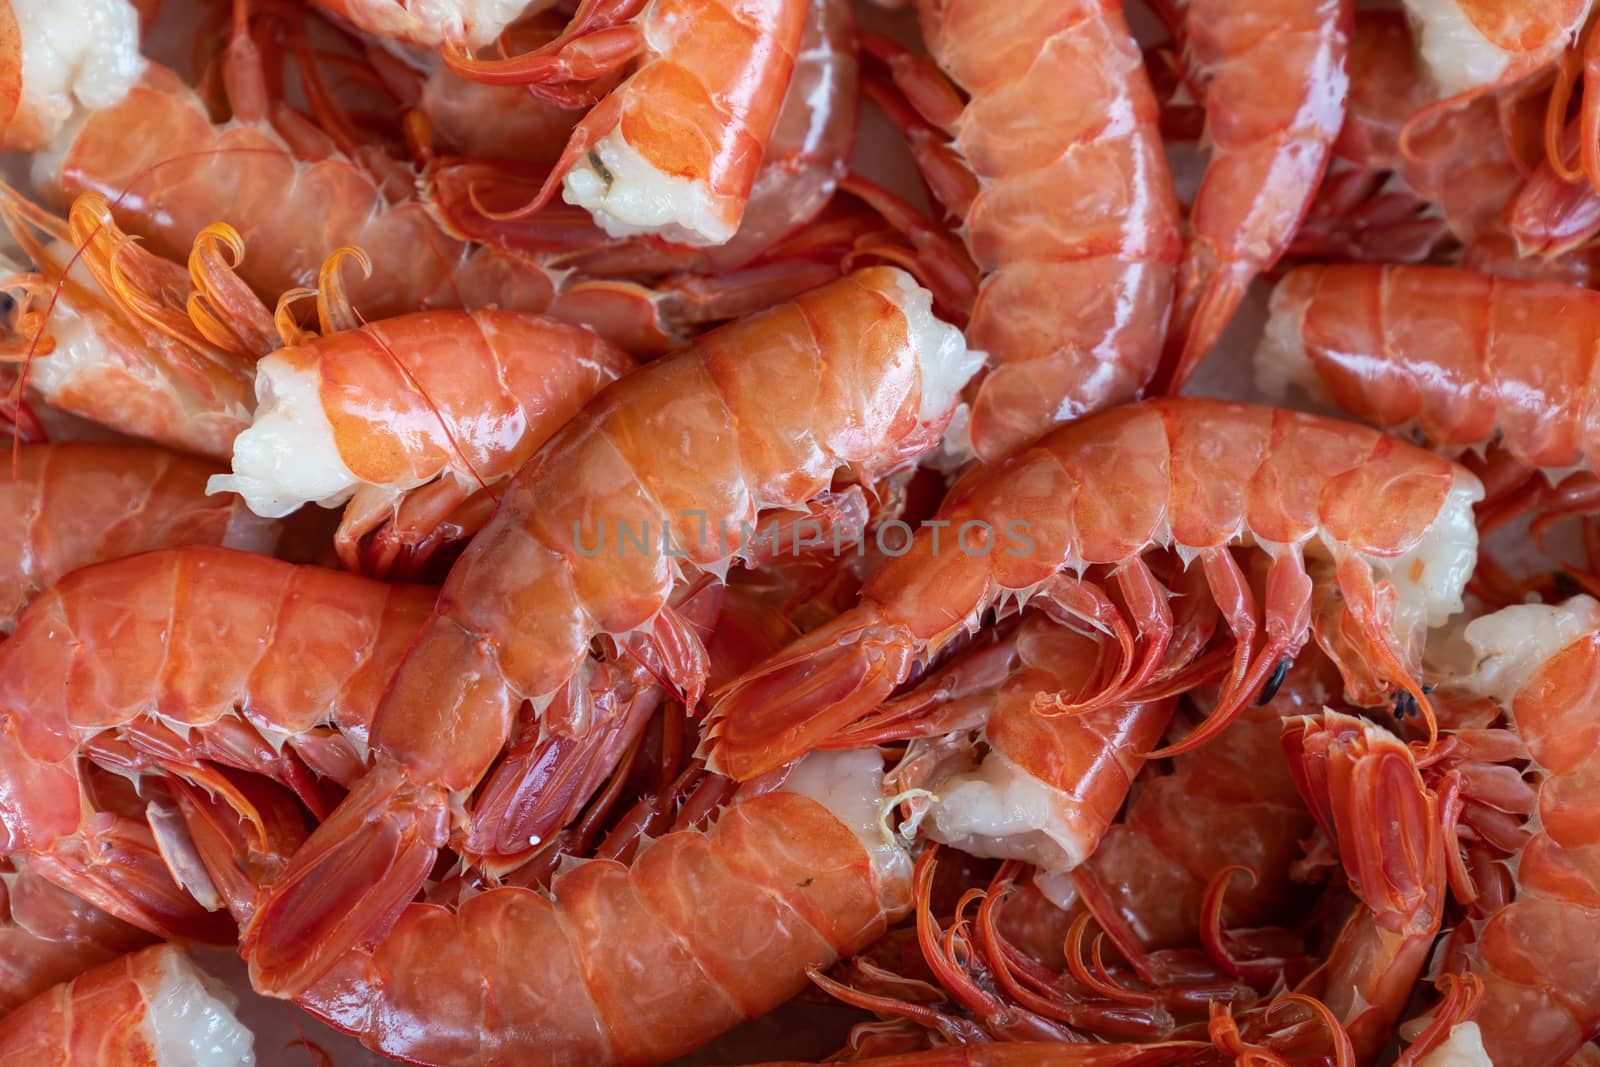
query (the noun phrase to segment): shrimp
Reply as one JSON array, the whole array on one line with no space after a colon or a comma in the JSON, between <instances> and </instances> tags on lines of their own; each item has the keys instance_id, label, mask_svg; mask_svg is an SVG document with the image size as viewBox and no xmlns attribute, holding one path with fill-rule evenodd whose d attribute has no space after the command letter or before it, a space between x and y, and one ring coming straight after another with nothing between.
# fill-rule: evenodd
<instances>
[{"instance_id":1,"label":"shrimp","mask_svg":"<svg viewBox=\"0 0 1600 1067\"><path fill-rule=\"evenodd\" d=\"M1142 754L1156 745L1174 708L1172 699L1111 706L1076 717L1045 717L1034 712L1040 695L1080 692L1093 684L1099 659L1097 642L1039 615L1028 615L1014 632L992 646L981 646L878 711L863 724L828 743L831 748L932 736L909 746L901 766L891 775L890 786L910 807L901 833L918 833L971 855L1022 860L1049 871L1067 871L1089 858L1121 806L1142 763Z\"/></svg>"},{"instance_id":2,"label":"shrimp","mask_svg":"<svg viewBox=\"0 0 1600 1067\"><path fill-rule=\"evenodd\" d=\"M1042 876L1035 883L1060 905L1081 897L1105 930L1122 935L1114 940L1124 955L1143 947L1158 949L1200 944L1204 898L1215 877L1231 865L1246 865L1255 875L1254 885L1234 888L1225 898L1224 925L1258 927L1283 917L1284 900L1290 895L1289 868L1314 825L1298 794L1279 745L1283 718L1321 707L1335 690L1326 675L1326 660L1318 655L1311 666L1297 665L1272 700L1249 707L1212 744L1174 759L1171 774L1147 774L1134 785L1125 813L1070 880Z\"/></svg>"},{"instance_id":3,"label":"shrimp","mask_svg":"<svg viewBox=\"0 0 1600 1067\"><path fill-rule=\"evenodd\" d=\"M20 446L8 460L0 459L0 512L9 518L0 528L0 634L9 633L27 602L70 572L87 565L155 549L202 543L270 553L278 537L277 523L258 520L237 498L207 498L206 482L216 469L207 463L148 448L79 444Z\"/></svg>"},{"instance_id":4,"label":"shrimp","mask_svg":"<svg viewBox=\"0 0 1600 1067\"><path fill-rule=\"evenodd\" d=\"M546 893L515 887L491 889L453 907L406 902L391 930L368 945L337 949L315 936L301 948L326 975L293 996L298 1005L389 1057L458 1067L527 1062L594 1065L660 1063L691 1050L738 1023L771 1010L805 988L807 972L865 947L908 910L910 858L880 827L881 759L875 751L817 754L793 768L779 785L736 796L708 831L678 829L646 844L628 864L607 860L569 861ZM234 902L241 919L253 912L255 899ZM338 918L323 913L312 918L323 929ZM230 865L226 852L211 862Z\"/></svg>"},{"instance_id":5,"label":"shrimp","mask_svg":"<svg viewBox=\"0 0 1600 1067\"><path fill-rule=\"evenodd\" d=\"M234 355L189 327L185 302L202 295L227 312L230 334L249 338L272 326L264 307L255 315L222 293L196 287L181 266L142 250L114 225L103 199L89 194L75 201L66 220L56 218L0 186L0 216L36 265L36 272L17 272L0 255L0 271L9 274L0 284L17 295L14 328L0 339L0 383L11 395L0 400L5 408L20 414L35 400L114 430L211 459L226 459L236 435L250 423L253 356Z\"/></svg>"},{"instance_id":6,"label":"shrimp","mask_svg":"<svg viewBox=\"0 0 1600 1067\"><path fill-rule=\"evenodd\" d=\"M924 120L903 106L890 108L918 151L920 166L946 208L962 219L962 237L982 275L966 332L971 346L987 353L992 365L974 394L970 433L976 454L987 462L1002 457L1058 424L1133 399L1154 375L1165 334L1181 240L1178 208L1158 129L1159 108L1119 3L1108 0L1025 0L1000 7L982 0L930 0L919 7L927 48L949 79L969 95L964 105L936 69L883 38L865 38L868 49L888 63L897 85ZM927 122L950 132L950 143ZM1057 101L1041 113L1039 100Z\"/></svg>"},{"instance_id":7,"label":"shrimp","mask_svg":"<svg viewBox=\"0 0 1600 1067\"><path fill-rule=\"evenodd\" d=\"M1296 268L1275 290L1269 324L1255 356L1256 380L1269 398L1304 393L1315 401L1330 401L1352 416L1391 431L1414 426L1428 441L1445 448L1482 450L1492 444L1525 470L1507 478L1480 512L1486 530L1531 506L1549 516L1594 511L1600 504L1595 448L1586 429L1596 336L1600 336L1600 302L1590 290L1555 282L1522 281L1451 268L1336 265ZM1539 470L1561 480L1559 486L1546 485Z\"/></svg>"},{"instance_id":8,"label":"shrimp","mask_svg":"<svg viewBox=\"0 0 1600 1067\"><path fill-rule=\"evenodd\" d=\"M935 1048L923 1051L850 1059L863 1067L1159 1067L1163 1065L1199 1061L1207 1046L1189 1042L1170 1042L1157 1044L1083 1044L1037 1041L1017 1041ZM803 1067L800 1062L770 1061L758 1067Z\"/></svg>"},{"instance_id":9,"label":"shrimp","mask_svg":"<svg viewBox=\"0 0 1600 1067\"><path fill-rule=\"evenodd\" d=\"M1163 0L1158 4L1175 38L1183 43L1188 77L1205 105L1212 156L1191 208L1190 235L1179 275L1178 296L1161 368L1151 386L1155 391L1176 393L1215 345L1256 275L1274 266L1288 246L1320 182L1344 120L1349 84L1347 64L1354 15L1351 0L1276 0L1242 3L1237 0Z\"/></svg>"},{"instance_id":10,"label":"shrimp","mask_svg":"<svg viewBox=\"0 0 1600 1067\"><path fill-rule=\"evenodd\" d=\"M65 127L88 112L117 105L136 83L143 64L139 53L140 13L130 0L3 0L0 4L0 149L36 151L44 147Z\"/></svg>"},{"instance_id":11,"label":"shrimp","mask_svg":"<svg viewBox=\"0 0 1600 1067\"><path fill-rule=\"evenodd\" d=\"M512 217L538 211L560 186L566 201L586 209L611 236L653 234L685 244L711 246L727 243L737 231L790 82L809 4L804 0L603 0L582 9L561 39L520 58L482 61L448 48L444 59L461 76L498 85L600 79L639 55L640 66L581 120L537 197Z\"/></svg>"},{"instance_id":12,"label":"shrimp","mask_svg":"<svg viewBox=\"0 0 1600 1067\"><path fill-rule=\"evenodd\" d=\"M1445 952L1445 971L1469 970L1482 981L1485 993L1478 1024L1491 1061L1556 1066L1573 1057L1600 1026L1600 988L1593 965L1593 947L1600 934L1600 872L1595 868L1596 842L1586 792L1596 775L1592 696L1600 653L1600 603L1580 596L1559 605L1517 605L1471 621L1461 634L1463 647L1439 675L1441 689L1470 698L1489 698L1506 714L1507 726L1466 740L1464 794L1501 812L1525 815L1528 821L1511 836L1516 849L1498 868L1507 888L1480 896L1480 916L1470 920ZM1471 743L1509 732L1527 771L1495 778L1492 767L1474 766Z\"/></svg>"},{"instance_id":13,"label":"shrimp","mask_svg":"<svg viewBox=\"0 0 1600 1067\"><path fill-rule=\"evenodd\" d=\"M91 190L111 200L118 221L161 255L182 260L203 228L219 218L238 220L251 250L239 273L258 294L269 297L316 282L318 267L340 246L359 246L384 268L380 277L354 285L354 299L372 319L426 308L494 305L536 311L548 309L556 294L552 277L529 258L469 245L444 233L419 199L392 200L374 176L333 149L321 132L270 100L259 55L249 37L247 16L238 16L226 59L233 120L214 126L203 100L171 71L148 62L139 81L120 103L96 110L65 129L32 161L34 186L62 201Z\"/></svg>"},{"instance_id":14,"label":"shrimp","mask_svg":"<svg viewBox=\"0 0 1600 1067\"><path fill-rule=\"evenodd\" d=\"M86 971L148 944L152 936L115 918L32 872L26 865L0 865L0 1020L35 996Z\"/></svg>"},{"instance_id":15,"label":"shrimp","mask_svg":"<svg viewBox=\"0 0 1600 1067\"><path fill-rule=\"evenodd\" d=\"M1424 783L1411 750L1393 734L1367 721L1327 711L1320 716L1291 719L1284 723L1283 747L1300 792L1337 851L1351 887L1363 903L1341 930L1326 963L1301 989L1321 998L1344 1025L1361 1062L1371 1062L1391 1037L1425 963L1442 921L1448 882L1445 841L1452 805Z\"/></svg>"},{"instance_id":16,"label":"shrimp","mask_svg":"<svg viewBox=\"0 0 1600 1067\"><path fill-rule=\"evenodd\" d=\"M121 773L159 772L231 794L213 765L232 767L280 780L316 813L332 807L317 775L348 784L359 775L371 718L383 685L432 605L433 590L398 586L218 548L192 547L140 555L76 571L31 602L0 654L0 854L22 857L33 871L127 922L161 936L232 937L226 917L208 914L177 884L159 849L161 827L107 808L85 781L85 757Z\"/></svg>"},{"instance_id":17,"label":"shrimp","mask_svg":"<svg viewBox=\"0 0 1600 1067\"><path fill-rule=\"evenodd\" d=\"M439 547L436 531L454 515L453 540L469 536L486 520L493 501L464 520L459 513L471 498L505 480L600 390L635 367L632 358L583 327L521 312L496 310L420 312L362 325L332 275L339 268L336 255L325 269L324 292L318 297L322 336L299 330L280 315L285 345L256 363L257 405L253 422L232 443L232 474L212 478L210 492L238 492L257 515L283 518L307 503L346 508L334 542L347 568L390 575L411 573ZM222 238L237 245L239 238L224 228Z\"/></svg>"},{"instance_id":18,"label":"shrimp","mask_svg":"<svg viewBox=\"0 0 1600 1067\"><path fill-rule=\"evenodd\" d=\"M172 945L158 945L111 961L49 991L0 1020L0 1060L9 1063L92 1064L98 1067L253 1067L255 1061L253 1034L236 1018L233 997L196 967L181 949Z\"/></svg>"},{"instance_id":19,"label":"shrimp","mask_svg":"<svg viewBox=\"0 0 1600 1067\"><path fill-rule=\"evenodd\" d=\"M1062 714L1135 698L1148 683L1180 674L1203 651L1172 618L1165 589L1143 555L1164 546L1202 562L1204 582L1235 639L1232 666L1213 714L1169 754L1210 741L1312 633L1339 665L1352 700L1378 701L1389 685L1402 687L1427 708L1412 666L1421 632L1456 611L1477 554L1471 504L1483 495L1476 476L1435 456L1360 426L1268 408L1193 399L1170 399L1119 408L1057 430L1005 463L974 471L954 487L939 513L940 526L919 531L910 546L867 580L858 606L733 683L713 706L707 729L708 767L742 781L815 747L885 699L913 668L1012 599L1027 601L1068 624L1074 617L1113 636L1100 694L1074 703L1060 697L1044 704ZM1261 611L1229 546L1254 543L1271 559ZM1306 551L1319 560L1315 584L1307 573ZM1127 607L1116 607L1101 582L1108 582ZM1104 565L1109 575L1067 576ZM1170 644L1178 661L1162 663Z\"/></svg>"},{"instance_id":20,"label":"shrimp","mask_svg":"<svg viewBox=\"0 0 1600 1067\"><path fill-rule=\"evenodd\" d=\"M898 270L870 267L780 307L707 334L692 347L609 386L509 482L496 515L453 568L434 613L390 685L375 726L376 768L316 832L270 891L245 937L255 986L275 993L302 988L317 977L305 948L311 923L334 952L382 933L426 878L458 800L471 793L507 739L511 716L523 700L534 701L548 730L566 734L585 727L583 702L570 700L556 713L545 707L588 663L591 640L602 635L658 658L659 673L696 705L706 670L703 646L672 606L675 598L700 575L712 580L754 546L740 541L764 513L813 507L812 526L820 542L832 478L845 468L870 485L937 443L953 415L957 394L978 365L955 329L931 316L931 296Z\"/></svg>"}]
</instances>

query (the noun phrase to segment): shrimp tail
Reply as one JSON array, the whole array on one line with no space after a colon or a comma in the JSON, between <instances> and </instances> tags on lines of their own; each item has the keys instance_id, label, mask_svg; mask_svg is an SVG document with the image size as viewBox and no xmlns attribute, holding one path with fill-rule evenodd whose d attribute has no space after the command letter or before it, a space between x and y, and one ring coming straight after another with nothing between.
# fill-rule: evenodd
<instances>
[{"instance_id":1,"label":"shrimp tail","mask_svg":"<svg viewBox=\"0 0 1600 1067\"><path fill-rule=\"evenodd\" d=\"M1176 395L1218 342L1242 302L1257 272L1256 265L1249 263L1214 264L1197 287L1178 303L1159 368L1148 391L1150 395Z\"/></svg>"},{"instance_id":2,"label":"shrimp tail","mask_svg":"<svg viewBox=\"0 0 1600 1067\"><path fill-rule=\"evenodd\" d=\"M267 895L241 934L241 952L249 962L252 985L264 994L290 998L306 990L349 951L385 935L425 882L447 837L448 793L442 787L417 785L395 764L388 761L363 777L332 817L322 824Z\"/></svg>"},{"instance_id":3,"label":"shrimp tail","mask_svg":"<svg viewBox=\"0 0 1600 1067\"><path fill-rule=\"evenodd\" d=\"M740 680L719 697L706 724L702 753L711 771L744 781L773 769L814 748L839 731L849 727L878 707L910 673L916 649L911 635L866 607L852 611L791 644L785 653Z\"/></svg>"}]
</instances>

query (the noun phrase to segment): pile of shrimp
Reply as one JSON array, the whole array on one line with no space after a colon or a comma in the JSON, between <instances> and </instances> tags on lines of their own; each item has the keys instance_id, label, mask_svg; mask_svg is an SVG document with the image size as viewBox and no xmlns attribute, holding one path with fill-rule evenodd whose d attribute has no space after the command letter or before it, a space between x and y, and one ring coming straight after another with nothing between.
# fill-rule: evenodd
<instances>
[{"instance_id":1,"label":"pile of shrimp","mask_svg":"<svg viewBox=\"0 0 1600 1067\"><path fill-rule=\"evenodd\" d=\"M1551 1067L1600 1062L1600 638L1600 4L1573 0L0 0L0 1047L0 1064L202 1067L390 1061L440 1067L861 1063L886 1067L1130 1067L1152 1065Z\"/></svg>"}]
</instances>

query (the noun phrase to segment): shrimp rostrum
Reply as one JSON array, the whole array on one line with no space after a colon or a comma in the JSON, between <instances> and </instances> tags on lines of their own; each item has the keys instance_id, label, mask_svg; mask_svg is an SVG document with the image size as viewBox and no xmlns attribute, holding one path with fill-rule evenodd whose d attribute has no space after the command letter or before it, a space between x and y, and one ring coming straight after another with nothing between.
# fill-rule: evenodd
<instances>
[{"instance_id":1,"label":"shrimp rostrum","mask_svg":"<svg viewBox=\"0 0 1600 1067\"><path fill-rule=\"evenodd\" d=\"M865 583L860 605L734 681L713 707L706 746L710 767L740 780L758 775L822 743L886 699L919 663L982 623L988 612L1017 600L1106 635L1107 666L1095 695L1040 700L1045 711L1080 712L1184 681L1184 671L1202 661L1203 596L1181 598L1178 617L1145 554L1166 547L1201 566L1179 580L1203 581L1235 644L1214 714L1168 753L1192 748L1214 737L1312 634L1341 667L1348 696L1361 703L1384 703L1398 687L1429 708L1417 678L1420 636L1456 610L1477 554L1471 504L1483 494L1476 476L1440 458L1364 427L1282 410L1196 399L1172 399L1114 409L1055 431L1004 463L974 472L952 489L937 519ZM1266 557L1262 603L1234 553L1234 546L1253 546Z\"/></svg>"},{"instance_id":2,"label":"shrimp rostrum","mask_svg":"<svg viewBox=\"0 0 1600 1067\"><path fill-rule=\"evenodd\" d=\"M866 488L937 444L952 417L960 389L978 367L956 330L931 316L931 295L898 270L874 267L702 337L695 345L619 380L601 393L508 482L498 511L452 570L434 613L394 677L374 724L375 767L333 816L320 826L271 890L245 937L256 987L282 994L302 988L345 947L382 932L423 882L459 808L505 745L523 702L531 702L544 729L570 735L585 728L589 711L571 695L584 689L594 639L605 637L624 655L651 655L659 673L696 705L706 671L704 648L674 607L694 584L719 578L730 564L762 550L743 533L784 513L808 512L818 532ZM834 490L836 474L854 482Z\"/></svg>"}]
</instances>

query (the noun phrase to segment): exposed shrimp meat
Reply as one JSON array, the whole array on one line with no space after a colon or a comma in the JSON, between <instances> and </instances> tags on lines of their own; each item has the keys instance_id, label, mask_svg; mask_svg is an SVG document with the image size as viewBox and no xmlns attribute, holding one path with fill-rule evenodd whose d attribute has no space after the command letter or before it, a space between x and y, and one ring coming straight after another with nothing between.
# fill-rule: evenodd
<instances>
[{"instance_id":1,"label":"exposed shrimp meat","mask_svg":"<svg viewBox=\"0 0 1600 1067\"><path fill-rule=\"evenodd\" d=\"M294 991L316 977L304 955L305 923L316 911L336 914L344 924L326 930L334 950L380 931L425 877L446 826L451 795L470 792L507 739L511 717L523 699L545 705L585 667L592 639L604 634L659 655L662 673L695 703L705 674L703 647L671 607L674 594L696 574L717 575L753 547L740 535L777 509L797 509L825 500L836 472L848 469L868 483L905 465L937 443L977 362L953 328L932 317L930 295L898 270L871 267L774 309L705 335L693 346L622 379L601 393L509 482L497 514L453 569L436 610L391 683L375 728L378 765L332 818L322 824L272 891L247 936L257 988ZM544 720L556 731L582 729L582 706L576 703ZM645 544L637 552L616 540L644 530ZM371 829L389 822L378 852L369 849ZM616 550L591 548L601 536Z\"/></svg>"},{"instance_id":2,"label":"exposed shrimp meat","mask_svg":"<svg viewBox=\"0 0 1600 1067\"><path fill-rule=\"evenodd\" d=\"M1419 51L1429 73L1443 95L1452 96L1515 80L1554 62L1586 21L1592 0L1405 0L1406 8L1417 29Z\"/></svg>"},{"instance_id":3,"label":"exposed shrimp meat","mask_svg":"<svg viewBox=\"0 0 1600 1067\"><path fill-rule=\"evenodd\" d=\"M1339 663L1352 697L1371 701L1395 685L1419 697L1415 641L1461 606L1461 593L1477 556L1471 504L1483 494L1476 477L1421 450L1353 425L1274 409L1191 399L1171 399L1118 408L1054 431L1004 464L975 471L954 488L938 514L954 531L970 525L981 550L940 552L929 529L866 582L861 605L797 642L726 689L713 709L706 742L710 767L737 778L755 776L821 743L886 698L914 667L1013 597L1109 629L1120 649L1100 695L1064 705L1079 710L1135 696L1160 670L1173 630L1166 591L1141 561L1143 553L1166 546L1205 563L1205 579L1237 640L1233 668L1216 713L1183 746L1208 741L1263 685L1280 660L1296 654L1312 631ZM1253 598L1235 592L1246 584L1227 546L1251 542L1273 556L1262 615ZM1126 600L1131 619L1107 603L1098 584L1070 576L1095 565L1112 565L1108 579ZM1334 602L1307 575L1306 554L1329 560L1342 593Z\"/></svg>"},{"instance_id":4,"label":"exposed shrimp meat","mask_svg":"<svg viewBox=\"0 0 1600 1067\"><path fill-rule=\"evenodd\" d=\"M86 112L117 105L139 79L144 63L139 53L139 10L127 0L5 0L0 5L0 147L34 152L48 144L63 127Z\"/></svg>"},{"instance_id":5,"label":"exposed shrimp meat","mask_svg":"<svg viewBox=\"0 0 1600 1067\"><path fill-rule=\"evenodd\" d=\"M277 524L257 519L234 497L207 497L206 482L217 470L208 463L148 448L78 444L24 446L0 463L0 514L8 517L0 526L0 634L8 633L28 600L79 567L156 549L205 544L265 552L272 550L278 535Z\"/></svg>"},{"instance_id":6,"label":"exposed shrimp meat","mask_svg":"<svg viewBox=\"0 0 1600 1067\"><path fill-rule=\"evenodd\" d=\"M533 0L388 0L314 0L317 6L348 21L358 28L384 38L415 45L435 46L445 43L463 44L475 48L490 44L528 8L538 6Z\"/></svg>"},{"instance_id":7,"label":"exposed shrimp meat","mask_svg":"<svg viewBox=\"0 0 1600 1067\"><path fill-rule=\"evenodd\" d=\"M179 947L161 944L117 959L43 994L0 1021L0 1060L9 1063L62 1064L93 1064L99 1067L254 1067L254 1037L235 1016L231 996L198 970Z\"/></svg>"}]
</instances>

